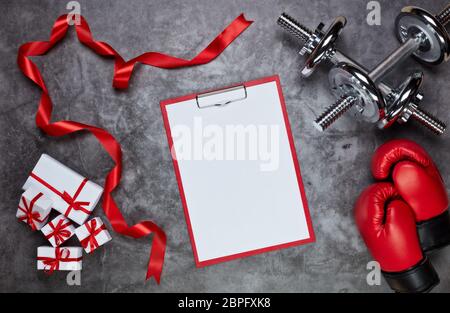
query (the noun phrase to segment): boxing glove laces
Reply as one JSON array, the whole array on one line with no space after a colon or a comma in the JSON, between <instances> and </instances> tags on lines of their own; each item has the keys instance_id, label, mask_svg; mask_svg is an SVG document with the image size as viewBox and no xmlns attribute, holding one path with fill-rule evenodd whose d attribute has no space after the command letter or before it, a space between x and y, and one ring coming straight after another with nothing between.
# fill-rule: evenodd
<instances>
[{"instance_id":1,"label":"boxing glove laces","mask_svg":"<svg viewBox=\"0 0 450 313\"><path fill-rule=\"evenodd\" d=\"M414 142L409 140L400 139L390 141L380 146L376 151L373 157L371 166L373 175L377 180L391 180L399 193L404 200L412 209L414 213L418 232L422 248L426 253L450 244L450 215L448 209L449 204L448 195L442 178L437 168L429 155L421 146Z\"/></svg>"},{"instance_id":2,"label":"boxing glove laces","mask_svg":"<svg viewBox=\"0 0 450 313\"><path fill-rule=\"evenodd\" d=\"M363 191L357 200L354 209L355 220L360 233L374 259L380 264L383 276L393 291L400 292L427 292L439 283L439 278L428 258L422 251L416 229L414 214L407 203L403 201L392 183L382 182L371 185Z\"/></svg>"}]
</instances>

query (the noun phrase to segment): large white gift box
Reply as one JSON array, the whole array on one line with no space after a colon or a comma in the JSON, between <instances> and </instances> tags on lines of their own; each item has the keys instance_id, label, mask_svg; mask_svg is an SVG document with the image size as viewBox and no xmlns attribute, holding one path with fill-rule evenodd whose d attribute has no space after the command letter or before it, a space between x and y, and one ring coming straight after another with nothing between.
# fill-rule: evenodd
<instances>
[{"instance_id":1,"label":"large white gift box","mask_svg":"<svg viewBox=\"0 0 450 313\"><path fill-rule=\"evenodd\" d=\"M36 189L31 187L26 190L22 195L20 199L16 216L18 219L26 223L34 230L40 230L44 226L48 219L51 209L52 201L43 194L43 193Z\"/></svg>"},{"instance_id":2,"label":"large white gift box","mask_svg":"<svg viewBox=\"0 0 450 313\"><path fill-rule=\"evenodd\" d=\"M25 190L32 187L38 190L53 201L53 208L73 221L81 225L86 221L98 202L103 191L103 188L87 179L46 154L42 155L22 188Z\"/></svg>"},{"instance_id":3,"label":"large white gift box","mask_svg":"<svg viewBox=\"0 0 450 313\"><path fill-rule=\"evenodd\" d=\"M45 237L51 244L53 247L57 247L73 236L75 233L75 228L72 222L66 218L63 214L60 214L43 227L41 230Z\"/></svg>"},{"instance_id":4,"label":"large white gift box","mask_svg":"<svg viewBox=\"0 0 450 313\"><path fill-rule=\"evenodd\" d=\"M87 253L90 253L96 249L100 246L106 243L112 239L102 220L98 217L97 217L90 220L83 225L79 227L74 231L81 244Z\"/></svg>"},{"instance_id":5,"label":"large white gift box","mask_svg":"<svg viewBox=\"0 0 450 313\"><path fill-rule=\"evenodd\" d=\"M44 270L48 273L51 273L56 270L67 271L82 270L82 247L52 247L42 246L37 248L37 270Z\"/></svg>"}]
</instances>

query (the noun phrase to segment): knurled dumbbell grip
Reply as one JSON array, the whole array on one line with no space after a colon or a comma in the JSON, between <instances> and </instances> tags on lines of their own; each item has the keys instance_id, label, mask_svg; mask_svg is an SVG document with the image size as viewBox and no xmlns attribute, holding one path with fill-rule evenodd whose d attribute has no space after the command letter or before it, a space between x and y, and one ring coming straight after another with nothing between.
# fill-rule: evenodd
<instances>
[{"instance_id":1,"label":"knurled dumbbell grip","mask_svg":"<svg viewBox=\"0 0 450 313\"><path fill-rule=\"evenodd\" d=\"M450 4L449 4L437 15L436 16L437 20L444 26L448 23L449 23L450 19Z\"/></svg>"},{"instance_id":2,"label":"knurled dumbbell grip","mask_svg":"<svg viewBox=\"0 0 450 313\"><path fill-rule=\"evenodd\" d=\"M412 105L411 109L411 116L414 120L418 122L433 132L438 135L440 135L445 132L446 128L446 124L441 121L426 111L420 108L416 105Z\"/></svg>"},{"instance_id":3,"label":"knurled dumbbell grip","mask_svg":"<svg viewBox=\"0 0 450 313\"><path fill-rule=\"evenodd\" d=\"M315 120L314 125L318 130L323 131L329 127L332 124L350 108L353 106L356 101L356 97L349 95L342 97L336 102L330 106Z\"/></svg>"},{"instance_id":4,"label":"knurled dumbbell grip","mask_svg":"<svg viewBox=\"0 0 450 313\"><path fill-rule=\"evenodd\" d=\"M285 13L282 13L280 17L279 17L277 21L278 25L299 39L304 43L306 43L310 38L313 34L313 31L301 24L296 20Z\"/></svg>"}]
</instances>

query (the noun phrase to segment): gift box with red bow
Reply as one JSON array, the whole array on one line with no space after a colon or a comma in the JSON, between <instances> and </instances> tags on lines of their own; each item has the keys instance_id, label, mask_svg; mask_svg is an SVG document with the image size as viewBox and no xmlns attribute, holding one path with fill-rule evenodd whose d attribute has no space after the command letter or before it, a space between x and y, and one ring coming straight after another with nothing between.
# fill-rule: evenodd
<instances>
[{"instance_id":1,"label":"gift box with red bow","mask_svg":"<svg viewBox=\"0 0 450 313\"><path fill-rule=\"evenodd\" d=\"M82 249L79 247L50 247L42 246L37 248L37 270L43 270L49 274L53 273L56 270L65 271L82 270Z\"/></svg>"},{"instance_id":2,"label":"gift box with red bow","mask_svg":"<svg viewBox=\"0 0 450 313\"><path fill-rule=\"evenodd\" d=\"M96 217L87 222L83 225L79 227L75 230L75 233L85 251L89 254L100 246L106 243L112 239L108 231L100 218Z\"/></svg>"},{"instance_id":3,"label":"gift box with red bow","mask_svg":"<svg viewBox=\"0 0 450 313\"><path fill-rule=\"evenodd\" d=\"M75 228L70 220L67 219L64 215L60 214L41 229L41 231L49 242L50 242L53 247L57 247L59 246L75 234Z\"/></svg>"},{"instance_id":4,"label":"gift box with red bow","mask_svg":"<svg viewBox=\"0 0 450 313\"><path fill-rule=\"evenodd\" d=\"M41 192L34 188L28 188L21 196L16 216L19 220L24 222L28 224L33 230L40 230L44 226L48 219L49 214L51 210L52 201L48 198Z\"/></svg>"},{"instance_id":5,"label":"gift box with red bow","mask_svg":"<svg viewBox=\"0 0 450 313\"><path fill-rule=\"evenodd\" d=\"M53 208L73 221L81 225L86 221L98 202L103 191L103 188L87 179L46 154L43 154L34 168L23 187L25 190L31 187L35 188L53 201Z\"/></svg>"}]
</instances>

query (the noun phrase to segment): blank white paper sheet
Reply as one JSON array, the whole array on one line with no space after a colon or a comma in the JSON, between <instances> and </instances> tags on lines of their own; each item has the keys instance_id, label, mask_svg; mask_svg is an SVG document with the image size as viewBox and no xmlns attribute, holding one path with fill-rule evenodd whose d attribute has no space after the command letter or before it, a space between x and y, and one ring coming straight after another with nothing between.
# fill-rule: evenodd
<instances>
[{"instance_id":1,"label":"blank white paper sheet","mask_svg":"<svg viewBox=\"0 0 450 313\"><path fill-rule=\"evenodd\" d=\"M278 76L273 76L237 85L222 94L219 90L205 97L194 94L161 102L162 112L190 237L196 264L199 267L268 251L313 242L314 236L299 166ZM215 97L222 105L228 95L231 103L214 107Z\"/></svg>"}]
</instances>

